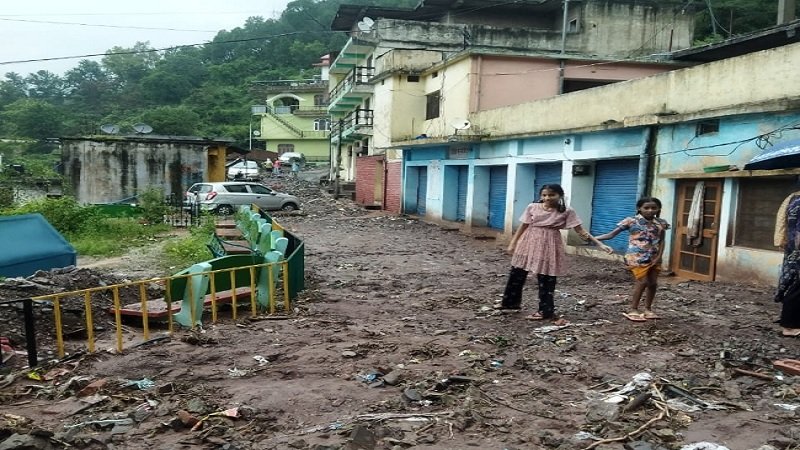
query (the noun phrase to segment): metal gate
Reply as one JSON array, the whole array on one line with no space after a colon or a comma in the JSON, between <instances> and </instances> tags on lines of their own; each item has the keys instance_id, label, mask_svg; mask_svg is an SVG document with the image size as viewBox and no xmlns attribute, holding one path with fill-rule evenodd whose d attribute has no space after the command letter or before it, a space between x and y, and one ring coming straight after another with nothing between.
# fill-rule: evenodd
<instances>
[{"instance_id":1,"label":"metal gate","mask_svg":"<svg viewBox=\"0 0 800 450\"><path fill-rule=\"evenodd\" d=\"M534 193L535 197L534 201L538 201L540 192L542 187L547 184L561 184L562 168L562 163L544 163L535 165L534 180Z\"/></svg>"},{"instance_id":2,"label":"metal gate","mask_svg":"<svg viewBox=\"0 0 800 450\"><path fill-rule=\"evenodd\" d=\"M636 209L639 163L639 159L624 159L620 160L598 161L595 168L594 192L592 202L592 216L590 232L594 235L604 234L614 229L619 222L626 217L635 215ZM615 238L605 242L616 251L624 252L628 244L628 238L627 233L622 233Z\"/></svg>"},{"instance_id":3,"label":"metal gate","mask_svg":"<svg viewBox=\"0 0 800 450\"><path fill-rule=\"evenodd\" d=\"M426 210L427 182L427 167L420 167L418 170L417 202L417 214L420 216L425 216Z\"/></svg>"},{"instance_id":4,"label":"metal gate","mask_svg":"<svg viewBox=\"0 0 800 450\"><path fill-rule=\"evenodd\" d=\"M457 190L458 188L457 197L457 203L456 220L461 222L465 221L466 215L466 207L468 183L469 166L459 166L458 169Z\"/></svg>"},{"instance_id":5,"label":"metal gate","mask_svg":"<svg viewBox=\"0 0 800 450\"><path fill-rule=\"evenodd\" d=\"M507 181L507 166L499 166L490 168L489 193L489 204L488 227L498 229L504 229L505 221Z\"/></svg>"}]
</instances>

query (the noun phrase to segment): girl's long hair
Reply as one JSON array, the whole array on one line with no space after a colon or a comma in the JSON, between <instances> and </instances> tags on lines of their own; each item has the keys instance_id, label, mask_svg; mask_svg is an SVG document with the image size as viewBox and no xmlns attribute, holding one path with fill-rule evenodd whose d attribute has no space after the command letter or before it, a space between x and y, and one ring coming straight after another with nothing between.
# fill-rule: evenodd
<instances>
[{"instance_id":1,"label":"girl's long hair","mask_svg":"<svg viewBox=\"0 0 800 450\"><path fill-rule=\"evenodd\" d=\"M554 192L559 195L559 202L557 208L558 212L562 213L566 211L566 206L564 200L564 196L565 196L563 188L558 184L546 184L542 186L539 192L539 198L538 203L542 203L541 195L544 190L549 190Z\"/></svg>"}]
</instances>

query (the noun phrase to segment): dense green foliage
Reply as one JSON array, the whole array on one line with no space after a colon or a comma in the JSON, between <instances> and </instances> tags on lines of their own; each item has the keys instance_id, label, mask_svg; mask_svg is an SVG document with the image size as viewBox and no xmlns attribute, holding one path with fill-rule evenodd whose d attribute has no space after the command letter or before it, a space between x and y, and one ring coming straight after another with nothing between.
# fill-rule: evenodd
<instances>
[{"instance_id":1,"label":"dense green foliage","mask_svg":"<svg viewBox=\"0 0 800 450\"><path fill-rule=\"evenodd\" d=\"M693 2L697 13L695 36L697 43L706 43L720 41L729 37L743 34L775 25L777 20L777 0L713 0L707 3L703 0L697 0Z\"/></svg>"},{"instance_id":2,"label":"dense green foliage","mask_svg":"<svg viewBox=\"0 0 800 450\"><path fill-rule=\"evenodd\" d=\"M214 232L214 221L211 217L206 219L202 226L190 229L190 234L185 237L167 242L164 248L165 268L173 269L187 267L200 262L207 260L212 256L207 246Z\"/></svg>"}]
</instances>

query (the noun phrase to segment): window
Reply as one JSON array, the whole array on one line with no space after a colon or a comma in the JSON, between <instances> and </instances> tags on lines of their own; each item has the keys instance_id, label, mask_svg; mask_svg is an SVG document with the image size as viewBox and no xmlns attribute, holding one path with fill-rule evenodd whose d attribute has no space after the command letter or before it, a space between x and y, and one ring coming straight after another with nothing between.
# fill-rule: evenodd
<instances>
[{"instance_id":1,"label":"window","mask_svg":"<svg viewBox=\"0 0 800 450\"><path fill-rule=\"evenodd\" d=\"M293 152L294 150L294 144L278 144L277 147L278 153L281 154L288 152Z\"/></svg>"},{"instance_id":2,"label":"window","mask_svg":"<svg viewBox=\"0 0 800 450\"><path fill-rule=\"evenodd\" d=\"M264 186L256 184L251 184L247 185L249 186L251 192L257 194L267 195L272 193L272 191L268 188Z\"/></svg>"},{"instance_id":3,"label":"window","mask_svg":"<svg viewBox=\"0 0 800 450\"><path fill-rule=\"evenodd\" d=\"M324 106L328 103L325 100L325 95L321 94L317 94L315 95L314 96L314 105L317 106Z\"/></svg>"},{"instance_id":4,"label":"window","mask_svg":"<svg viewBox=\"0 0 800 450\"><path fill-rule=\"evenodd\" d=\"M407 77L407 81L410 82L419 82L420 78L419 75L408 75Z\"/></svg>"},{"instance_id":5,"label":"window","mask_svg":"<svg viewBox=\"0 0 800 450\"><path fill-rule=\"evenodd\" d=\"M740 178L739 183L739 197L733 245L766 250L776 250L773 244L773 238L776 218L776 214L783 200L790 194L796 190L796 183L793 177L774 178Z\"/></svg>"},{"instance_id":6,"label":"window","mask_svg":"<svg viewBox=\"0 0 800 450\"><path fill-rule=\"evenodd\" d=\"M326 118L319 118L314 120L314 130L317 131L326 131L330 129L330 123L328 119Z\"/></svg>"},{"instance_id":7,"label":"window","mask_svg":"<svg viewBox=\"0 0 800 450\"><path fill-rule=\"evenodd\" d=\"M438 76L438 71L434 71L431 76L431 78L437 78Z\"/></svg>"},{"instance_id":8,"label":"window","mask_svg":"<svg viewBox=\"0 0 800 450\"><path fill-rule=\"evenodd\" d=\"M720 124L718 118L713 120L708 120L699 122L696 127L696 136L704 135L705 134L718 133Z\"/></svg>"},{"instance_id":9,"label":"window","mask_svg":"<svg viewBox=\"0 0 800 450\"><path fill-rule=\"evenodd\" d=\"M426 95L426 120L437 118L440 116L440 91L436 91Z\"/></svg>"},{"instance_id":10,"label":"window","mask_svg":"<svg viewBox=\"0 0 800 450\"><path fill-rule=\"evenodd\" d=\"M243 184L225 184L225 190L229 192L230 193L247 193L247 186Z\"/></svg>"},{"instance_id":11,"label":"window","mask_svg":"<svg viewBox=\"0 0 800 450\"><path fill-rule=\"evenodd\" d=\"M569 21L568 26L568 31L571 32L577 32L578 30L578 21L577 19L573 19Z\"/></svg>"}]
</instances>

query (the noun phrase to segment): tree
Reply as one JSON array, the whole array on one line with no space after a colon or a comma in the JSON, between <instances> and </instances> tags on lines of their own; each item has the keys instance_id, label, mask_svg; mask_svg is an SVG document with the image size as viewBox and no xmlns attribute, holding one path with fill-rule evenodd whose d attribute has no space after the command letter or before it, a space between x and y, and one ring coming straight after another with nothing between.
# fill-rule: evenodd
<instances>
[{"instance_id":1,"label":"tree","mask_svg":"<svg viewBox=\"0 0 800 450\"><path fill-rule=\"evenodd\" d=\"M182 106L162 106L157 108L147 111L142 114L142 120L153 127L155 133L169 135L193 135L197 134L200 116L189 108Z\"/></svg>"},{"instance_id":2,"label":"tree","mask_svg":"<svg viewBox=\"0 0 800 450\"><path fill-rule=\"evenodd\" d=\"M695 6L698 10L695 29L695 40L702 42L720 41L731 36L744 34L775 25L777 18L777 1L773 0L715 0L714 2L696 1Z\"/></svg>"},{"instance_id":3,"label":"tree","mask_svg":"<svg viewBox=\"0 0 800 450\"><path fill-rule=\"evenodd\" d=\"M116 82L121 86L137 83L146 76L148 72L154 68L156 63L160 58L159 54L149 46L149 42L138 42L131 48L125 48L116 46L106 52L106 56L102 57L102 63L105 69L109 71Z\"/></svg>"},{"instance_id":4,"label":"tree","mask_svg":"<svg viewBox=\"0 0 800 450\"><path fill-rule=\"evenodd\" d=\"M41 139L59 137L63 128L63 121L64 117L61 111L55 106L43 100L26 98L18 100L6 107L0 116L5 121L7 121L14 125L12 132L15 136L37 139Z\"/></svg>"},{"instance_id":5,"label":"tree","mask_svg":"<svg viewBox=\"0 0 800 450\"><path fill-rule=\"evenodd\" d=\"M25 81L28 86L28 95L32 98L46 100L52 103L58 104L62 102L65 93L64 88L64 81L56 74L45 70L41 70L27 76Z\"/></svg>"},{"instance_id":6,"label":"tree","mask_svg":"<svg viewBox=\"0 0 800 450\"><path fill-rule=\"evenodd\" d=\"M0 81L0 108L17 100L27 97L28 86L23 77L14 72L9 72L5 74L5 80Z\"/></svg>"}]
</instances>

